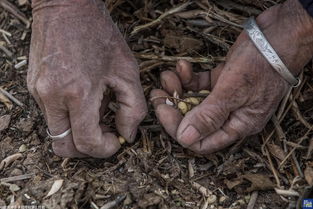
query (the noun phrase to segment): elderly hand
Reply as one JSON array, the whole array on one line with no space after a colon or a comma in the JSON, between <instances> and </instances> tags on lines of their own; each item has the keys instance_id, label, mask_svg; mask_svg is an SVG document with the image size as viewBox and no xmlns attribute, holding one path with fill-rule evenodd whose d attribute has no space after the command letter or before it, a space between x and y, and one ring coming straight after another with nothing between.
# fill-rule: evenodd
<instances>
[{"instance_id":1,"label":"elderly hand","mask_svg":"<svg viewBox=\"0 0 313 209\"><path fill-rule=\"evenodd\" d=\"M118 29L111 20L108 12L101 1L79 0L57 0L53 1L41 0L33 0L33 15L32 36L28 77L28 87L44 114L51 134L58 135L71 128L73 133L63 139L53 141L53 150L57 155L65 157L82 157L89 156L99 158L103 158L111 156L120 148L120 144L116 136L103 125L99 124L102 114L111 100L105 92L109 89L114 92L119 105L115 120L118 132L129 142L133 142L137 132L137 127L147 112L146 103L140 81L137 63Z\"/></svg>"},{"instance_id":2,"label":"elderly hand","mask_svg":"<svg viewBox=\"0 0 313 209\"><path fill-rule=\"evenodd\" d=\"M190 64L184 61L178 63L175 72L166 71L161 74L161 82L164 90L155 90L151 92L151 98L160 98L152 100L158 119L168 133L183 146L201 154L208 154L220 150L233 143L240 138L255 134L262 130L276 109L279 103L290 87L288 83L275 71L258 51L246 34L242 32L227 56L226 63L220 65L212 71L211 76L208 72L194 73ZM313 20L302 7L297 0L290 0L285 3L271 8L260 15L257 19L258 24L270 43L293 74L296 76L313 55ZM181 94L183 89L197 91L204 89L210 89L211 85L214 86L211 94L199 105L194 108L183 117L179 111L170 105L165 104L165 99L159 97L172 95L175 90Z\"/></svg>"}]
</instances>

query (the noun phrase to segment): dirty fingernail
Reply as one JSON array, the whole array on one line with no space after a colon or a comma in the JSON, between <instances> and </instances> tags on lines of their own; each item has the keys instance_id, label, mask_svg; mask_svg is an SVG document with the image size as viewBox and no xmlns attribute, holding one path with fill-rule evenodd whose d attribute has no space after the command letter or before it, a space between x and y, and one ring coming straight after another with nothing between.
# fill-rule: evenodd
<instances>
[{"instance_id":1,"label":"dirty fingernail","mask_svg":"<svg viewBox=\"0 0 313 209\"><path fill-rule=\"evenodd\" d=\"M184 146L186 147L191 145L196 142L200 140L200 133L194 126L190 125L177 137L177 138L180 143Z\"/></svg>"}]
</instances>

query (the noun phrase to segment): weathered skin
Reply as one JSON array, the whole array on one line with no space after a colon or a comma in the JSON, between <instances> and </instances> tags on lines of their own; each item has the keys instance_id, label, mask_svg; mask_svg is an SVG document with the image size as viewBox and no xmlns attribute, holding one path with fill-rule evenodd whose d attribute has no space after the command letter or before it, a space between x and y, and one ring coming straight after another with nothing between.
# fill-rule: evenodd
<instances>
[{"instance_id":1,"label":"weathered skin","mask_svg":"<svg viewBox=\"0 0 313 209\"><path fill-rule=\"evenodd\" d=\"M118 132L129 142L133 142L137 132L137 127L147 112L147 108L140 81L137 63L121 34L112 21L102 2L95 0L33 0L33 15L32 36L30 56L30 63L27 81L29 90L35 98L45 116L51 135L59 135L71 127L73 134L61 140L53 141L53 149L57 155L65 157L89 157L104 158L113 155L120 147L117 137L105 127L99 124L100 118L109 101L108 97L105 93L107 89L111 89L115 94L119 103L120 107L116 114L116 124Z\"/></svg>"},{"instance_id":2,"label":"weathered skin","mask_svg":"<svg viewBox=\"0 0 313 209\"><path fill-rule=\"evenodd\" d=\"M246 34L242 32L228 54L226 62L214 69L210 79L209 72L204 72L200 75L192 72L192 66L184 61L177 62L176 73L163 72L161 77L164 90L155 90L151 92L151 97L162 96L170 94L176 89L182 89L197 91L204 89L209 89L214 86L212 92L201 104L194 108L183 117L178 110L165 104L164 100L153 101L157 116L167 132L183 146L201 154L208 154L222 149L239 139L260 132L276 110L279 103L290 87L286 81L273 69L257 50ZM269 9L260 15L257 19L258 24L269 41L292 73L297 76L301 70L313 56L313 19L305 11L297 0L289 0L282 5L278 5Z\"/></svg>"}]
</instances>

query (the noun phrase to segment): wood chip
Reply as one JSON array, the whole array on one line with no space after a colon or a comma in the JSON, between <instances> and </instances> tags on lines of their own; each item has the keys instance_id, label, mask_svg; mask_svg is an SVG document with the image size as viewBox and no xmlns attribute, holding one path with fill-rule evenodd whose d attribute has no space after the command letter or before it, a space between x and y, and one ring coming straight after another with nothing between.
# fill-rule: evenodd
<instances>
[{"instance_id":1,"label":"wood chip","mask_svg":"<svg viewBox=\"0 0 313 209\"><path fill-rule=\"evenodd\" d=\"M5 183L17 181L28 179L34 176L34 175L32 172L31 174L27 174L16 176L9 177L0 179L0 182L4 182Z\"/></svg>"},{"instance_id":2,"label":"wood chip","mask_svg":"<svg viewBox=\"0 0 313 209\"><path fill-rule=\"evenodd\" d=\"M7 167L11 164L18 159L22 158L23 155L21 153L17 153L12 155L11 155L2 160L0 164L0 170L2 170L2 169Z\"/></svg>"},{"instance_id":3,"label":"wood chip","mask_svg":"<svg viewBox=\"0 0 313 209\"><path fill-rule=\"evenodd\" d=\"M1 93L7 97L12 101L18 105L19 106L23 107L25 105L21 102L7 91L4 89L0 87L0 96L1 94ZM0 97L1 99L1 95Z\"/></svg>"},{"instance_id":4,"label":"wood chip","mask_svg":"<svg viewBox=\"0 0 313 209\"><path fill-rule=\"evenodd\" d=\"M207 197L212 194L212 191L211 191L203 186L196 182L193 182L191 183L193 188L199 191L203 196Z\"/></svg>"},{"instance_id":5,"label":"wood chip","mask_svg":"<svg viewBox=\"0 0 313 209\"><path fill-rule=\"evenodd\" d=\"M0 132L8 128L11 120L11 116L9 115L2 115L4 116L0 116Z\"/></svg>"},{"instance_id":6,"label":"wood chip","mask_svg":"<svg viewBox=\"0 0 313 209\"><path fill-rule=\"evenodd\" d=\"M313 186L313 168L310 166L308 164L304 172L304 175L307 182L310 186Z\"/></svg>"},{"instance_id":7,"label":"wood chip","mask_svg":"<svg viewBox=\"0 0 313 209\"><path fill-rule=\"evenodd\" d=\"M27 60L22 60L22 61L18 63L13 67L16 69L18 69L26 65L27 64Z\"/></svg>"},{"instance_id":8,"label":"wood chip","mask_svg":"<svg viewBox=\"0 0 313 209\"><path fill-rule=\"evenodd\" d=\"M253 209L255 205L258 195L258 192L256 191L255 190L252 194L248 204L247 209Z\"/></svg>"},{"instance_id":9,"label":"wood chip","mask_svg":"<svg viewBox=\"0 0 313 209\"><path fill-rule=\"evenodd\" d=\"M283 196L297 196L301 195L296 191L292 190L286 190L275 188L276 193Z\"/></svg>"},{"instance_id":10,"label":"wood chip","mask_svg":"<svg viewBox=\"0 0 313 209\"><path fill-rule=\"evenodd\" d=\"M11 110L13 106L12 102L2 93L1 92L0 90L0 102L1 102L6 106L8 110Z\"/></svg>"},{"instance_id":11,"label":"wood chip","mask_svg":"<svg viewBox=\"0 0 313 209\"><path fill-rule=\"evenodd\" d=\"M189 178L195 177L194 176L195 174L194 167L193 167L195 159L193 158L194 159L190 159L188 160L188 164Z\"/></svg>"}]
</instances>

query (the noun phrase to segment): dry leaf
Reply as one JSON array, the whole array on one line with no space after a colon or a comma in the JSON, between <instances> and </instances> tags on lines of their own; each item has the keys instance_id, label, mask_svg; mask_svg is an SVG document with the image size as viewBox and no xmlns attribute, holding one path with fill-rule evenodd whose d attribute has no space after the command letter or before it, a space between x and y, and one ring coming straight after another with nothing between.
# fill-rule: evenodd
<instances>
[{"instance_id":1,"label":"dry leaf","mask_svg":"<svg viewBox=\"0 0 313 209\"><path fill-rule=\"evenodd\" d=\"M203 47L203 43L201 40L193 38L194 37L182 36L180 35L178 36L170 34L166 34L164 40L164 45L169 48L174 48L180 52L192 51L196 51L202 48Z\"/></svg>"},{"instance_id":2,"label":"dry leaf","mask_svg":"<svg viewBox=\"0 0 313 209\"><path fill-rule=\"evenodd\" d=\"M211 191L205 187L196 182L192 182L192 187L200 192L203 196L207 197L212 194L212 191Z\"/></svg>"},{"instance_id":3,"label":"dry leaf","mask_svg":"<svg viewBox=\"0 0 313 209\"><path fill-rule=\"evenodd\" d=\"M162 200L163 199L159 196L153 193L147 193L149 194L144 194L143 198L138 201L138 204L140 208L148 208L150 206L154 206L159 204Z\"/></svg>"},{"instance_id":4,"label":"dry leaf","mask_svg":"<svg viewBox=\"0 0 313 209\"><path fill-rule=\"evenodd\" d=\"M21 153L17 153L15 154L14 154L10 156L7 157L1 161L0 166L0 170L2 170L2 169L7 167L8 166L16 160L22 157L23 155Z\"/></svg>"},{"instance_id":5,"label":"dry leaf","mask_svg":"<svg viewBox=\"0 0 313 209\"><path fill-rule=\"evenodd\" d=\"M5 182L1 182L0 185L2 185L8 187L9 187L9 188L11 192L15 192L20 190L20 187L18 185L14 184L7 183Z\"/></svg>"},{"instance_id":6,"label":"dry leaf","mask_svg":"<svg viewBox=\"0 0 313 209\"><path fill-rule=\"evenodd\" d=\"M29 4L28 0L18 0L18 2L19 6L23 6L24 5Z\"/></svg>"},{"instance_id":7,"label":"dry leaf","mask_svg":"<svg viewBox=\"0 0 313 209\"><path fill-rule=\"evenodd\" d=\"M248 188L247 191L248 192L259 190L266 190L273 189L274 187L274 185L270 179L266 175L260 174L247 174L237 178L236 179L230 180L225 179L224 182L228 188L228 189L232 189L237 186L242 184L246 181L242 180L245 179L251 182L252 183L251 187Z\"/></svg>"},{"instance_id":8,"label":"dry leaf","mask_svg":"<svg viewBox=\"0 0 313 209\"><path fill-rule=\"evenodd\" d=\"M275 144L269 144L267 145L269 150L271 154L275 156L275 157L281 161L285 159L286 155L285 153L281 147Z\"/></svg>"},{"instance_id":9,"label":"dry leaf","mask_svg":"<svg viewBox=\"0 0 313 209\"><path fill-rule=\"evenodd\" d=\"M2 102L10 111L12 109L13 105L11 101L3 94L0 92L0 102Z\"/></svg>"},{"instance_id":10,"label":"dry leaf","mask_svg":"<svg viewBox=\"0 0 313 209\"><path fill-rule=\"evenodd\" d=\"M46 196L44 197L46 198L51 196L60 190L63 184L64 179L63 181L63 179L58 179L60 180L55 180L50 190Z\"/></svg>"},{"instance_id":11,"label":"dry leaf","mask_svg":"<svg viewBox=\"0 0 313 209\"><path fill-rule=\"evenodd\" d=\"M15 192L20 190L20 187L19 186L15 184L11 184L9 188L11 190L9 191Z\"/></svg>"},{"instance_id":12,"label":"dry leaf","mask_svg":"<svg viewBox=\"0 0 313 209\"><path fill-rule=\"evenodd\" d=\"M247 174L241 177L251 182L252 183L251 187L248 188L247 191L248 192L259 190L269 190L274 188L274 184L273 183L268 176L261 174Z\"/></svg>"},{"instance_id":13,"label":"dry leaf","mask_svg":"<svg viewBox=\"0 0 313 209\"><path fill-rule=\"evenodd\" d=\"M232 189L238 185L239 185L243 182L242 179L228 180L226 179L224 182L228 188L228 189Z\"/></svg>"},{"instance_id":14,"label":"dry leaf","mask_svg":"<svg viewBox=\"0 0 313 209\"><path fill-rule=\"evenodd\" d=\"M11 116L9 115L3 115L5 116L1 116L0 119L0 131L7 129L9 126L9 124L11 120Z\"/></svg>"},{"instance_id":15,"label":"dry leaf","mask_svg":"<svg viewBox=\"0 0 313 209\"><path fill-rule=\"evenodd\" d=\"M305 178L309 185L312 186L313 186L313 168L310 166L308 164L304 172Z\"/></svg>"}]
</instances>

